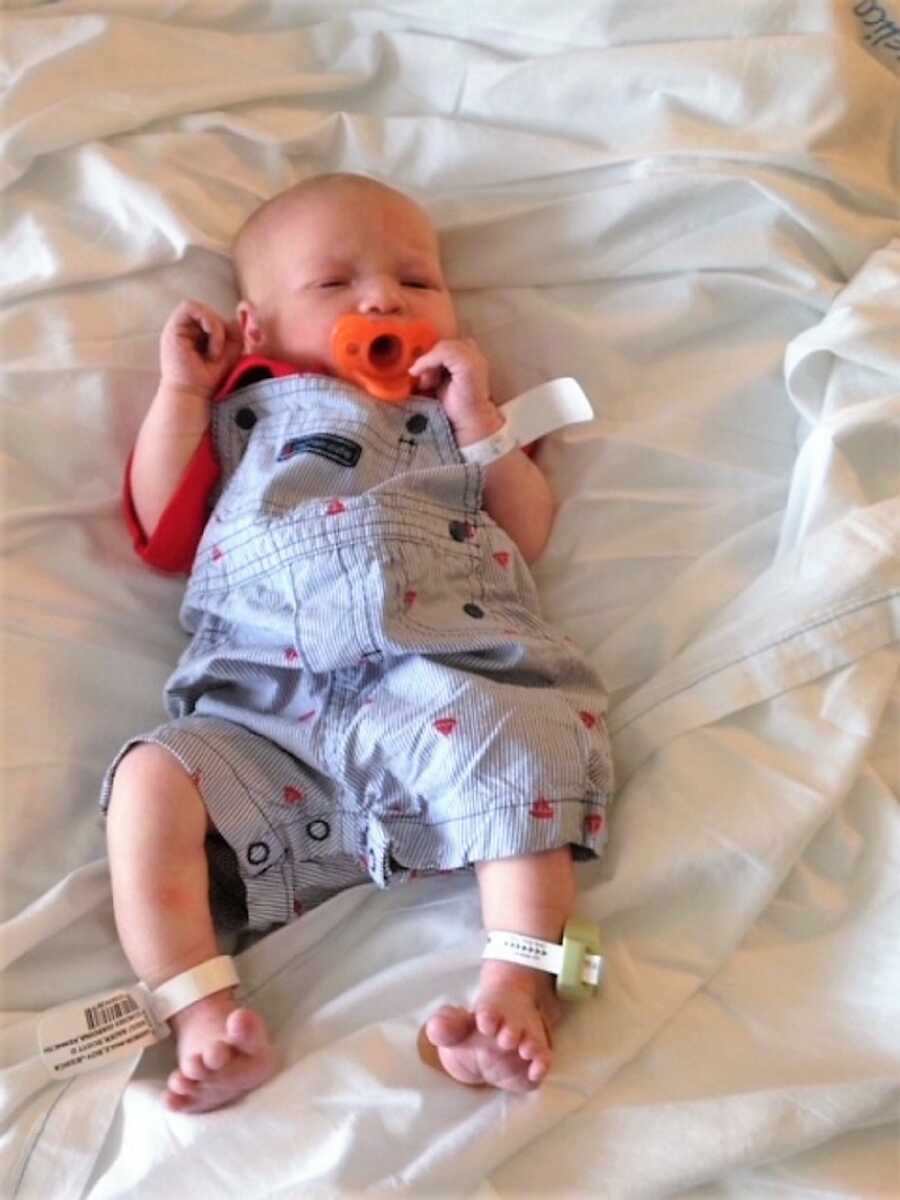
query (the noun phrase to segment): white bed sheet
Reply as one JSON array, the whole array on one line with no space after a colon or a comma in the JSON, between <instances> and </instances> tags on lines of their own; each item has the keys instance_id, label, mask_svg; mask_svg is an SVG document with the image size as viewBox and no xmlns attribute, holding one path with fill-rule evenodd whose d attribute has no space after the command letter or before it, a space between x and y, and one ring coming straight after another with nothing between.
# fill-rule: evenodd
<instances>
[{"instance_id":1,"label":"white bed sheet","mask_svg":"<svg viewBox=\"0 0 900 1200\"><path fill-rule=\"evenodd\" d=\"M15 3L2 42L11 70L3 133L3 392L8 474L5 490L2 1130L0 1191L19 1200L207 1195L258 1197L369 1194L667 1196L886 1196L898 1192L900 767L900 213L900 95L888 4L747 0L740 5L636 0L367 5L212 1ZM157 336L168 310L185 294L228 308L234 298L224 252L231 232L256 203L296 177L331 169L370 172L418 195L436 216L465 319L490 356L501 399L556 373L580 378L599 420L549 440L541 455L562 503L553 539L536 572L548 613L582 643L607 680L620 786L608 856L579 870L582 911L602 922L609 967L602 998L567 1017L550 1081L525 1099L458 1088L420 1065L412 1049L418 1024L439 1002L473 995L482 940L470 877L426 879L387 893L358 887L243 952L239 969L287 1055L286 1071L236 1108L200 1118L172 1116L159 1103L169 1048L58 1085L34 1057L36 1012L131 977L115 938L96 792L105 764L125 737L158 718L162 683L180 648L178 582L146 571L131 556L117 504L122 465L154 387Z\"/></svg>"}]
</instances>

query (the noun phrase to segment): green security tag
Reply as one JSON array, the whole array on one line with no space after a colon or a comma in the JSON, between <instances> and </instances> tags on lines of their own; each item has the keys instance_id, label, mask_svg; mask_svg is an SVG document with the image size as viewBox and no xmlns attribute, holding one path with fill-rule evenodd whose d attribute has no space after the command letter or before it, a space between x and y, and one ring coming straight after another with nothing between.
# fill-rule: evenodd
<instances>
[{"instance_id":1,"label":"green security tag","mask_svg":"<svg viewBox=\"0 0 900 1200\"><path fill-rule=\"evenodd\" d=\"M566 924L563 935L562 958L556 984L556 992L565 999L583 1001L596 995L603 971L603 959L600 953L600 930L595 923L579 918L571 918Z\"/></svg>"}]
</instances>

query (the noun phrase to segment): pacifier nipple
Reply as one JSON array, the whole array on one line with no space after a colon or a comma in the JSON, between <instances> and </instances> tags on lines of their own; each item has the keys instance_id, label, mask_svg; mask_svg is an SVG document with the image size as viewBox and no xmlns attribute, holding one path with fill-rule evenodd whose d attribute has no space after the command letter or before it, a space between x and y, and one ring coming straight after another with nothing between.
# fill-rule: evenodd
<instances>
[{"instance_id":1,"label":"pacifier nipple","mask_svg":"<svg viewBox=\"0 0 900 1200\"><path fill-rule=\"evenodd\" d=\"M403 344L398 336L389 334L381 334L372 341L369 347L369 363L378 371L393 370L399 363L403 354Z\"/></svg>"}]
</instances>

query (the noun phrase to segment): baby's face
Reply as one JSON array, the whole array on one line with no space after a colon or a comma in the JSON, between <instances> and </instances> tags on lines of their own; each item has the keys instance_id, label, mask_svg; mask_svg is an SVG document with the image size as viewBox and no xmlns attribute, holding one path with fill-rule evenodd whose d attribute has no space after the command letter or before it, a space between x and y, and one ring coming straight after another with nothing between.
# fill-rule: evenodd
<instances>
[{"instance_id":1,"label":"baby's face","mask_svg":"<svg viewBox=\"0 0 900 1200\"><path fill-rule=\"evenodd\" d=\"M443 339L459 336L455 310L442 273L437 237L424 212L400 195L340 186L301 196L272 221L245 270L246 299L238 306L246 353L258 353L303 365L321 364L333 369L330 338L336 321L347 313L429 320Z\"/></svg>"}]
</instances>

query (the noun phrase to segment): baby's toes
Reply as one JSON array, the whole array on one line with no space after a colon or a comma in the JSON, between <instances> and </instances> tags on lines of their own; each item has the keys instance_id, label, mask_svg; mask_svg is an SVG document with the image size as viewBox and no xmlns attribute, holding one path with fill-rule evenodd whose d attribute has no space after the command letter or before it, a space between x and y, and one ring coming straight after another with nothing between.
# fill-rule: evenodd
<instances>
[{"instance_id":1,"label":"baby's toes","mask_svg":"<svg viewBox=\"0 0 900 1200\"><path fill-rule=\"evenodd\" d=\"M499 1010L490 1005L478 1005L475 1010L475 1020L478 1031L485 1036L494 1037L498 1032L502 1023L502 1015Z\"/></svg>"},{"instance_id":2,"label":"baby's toes","mask_svg":"<svg viewBox=\"0 0 900 1200\"><path fill-rule=\"evenodd\" d=\"M550 1053L545 1050L536 1055L530 1062L527 1073L529 1081L536 1084L540 1082L549 1071L551 1063Z\"/></svg>"},{"instance_id":3,"label":"baby's toes","mask_svg":"<svg viewBox=\"0 0 900 1200\"><path fill-rule=\"evenodd\" d=\"M228 1044L222 1041L214 1041L203 1053L202 1060L209 1073L220 1070L230 1062L233 1056L233 1050Z\"/></svg>"},{"instance_id":4,"label":"baby's toes","mask_svg":"<svg viewBox=\"0 0 900 1200\"><path fill-rule=\"evenodd\" d=\"M175 1070L169 1076L167 1080L167 1088L172 1095L188 1100L193 1098L197 1090L197 1082L187 1076L180 1070Z\"/></svg>"},{"instance_id":5,"label":"baby's toes","mask_svg":"<svg viewBox=\"0 0 900 1200\"><path fill-rule=\"evenodd\" d=\"M520 1057L529 1064L527 1075L530 1082L537 1083L546 1075L550 1068L552 1059L552 1052L543 1031L532 1028L527 1030L520 1043L518 1052Z\"/></svg>"},{"instance_id":6,"label":"baby's toes","mask_svg":"<svg viewBox=\"0 0 900 1200\"><path fill-rule=\"evenodd\" d=\"M513 1051L517 1049L522 1039L523 1033L523 1028L519 1023L506 1022L499 1031L496 1036L497 1044L501 1050L508 1051Z\"/></svg>"},{"instance_id":7,"label":"baby's toes","mask_svg":"<svg viewBox=\"0 0 900 1200\"><path fill-rule=\"evenodd\" d=\"M519 1056L526 1061L533 1061L544 1048L533 1038L526 1035L521 1041L518 1048Z\"/></svg>"},{"instance_id":8,"label":"baby's toes","mask_svg":"<svg viewBox=\"0 0 900 1200\"><path fill-rule=\"evenodd\" d=\"M209 1077L210 1071L201 1053L192 1053L180 1064L181 1068L180 1074L188 1081L196 1083L204 1082Z\"/></svg>"}]
</instances>

